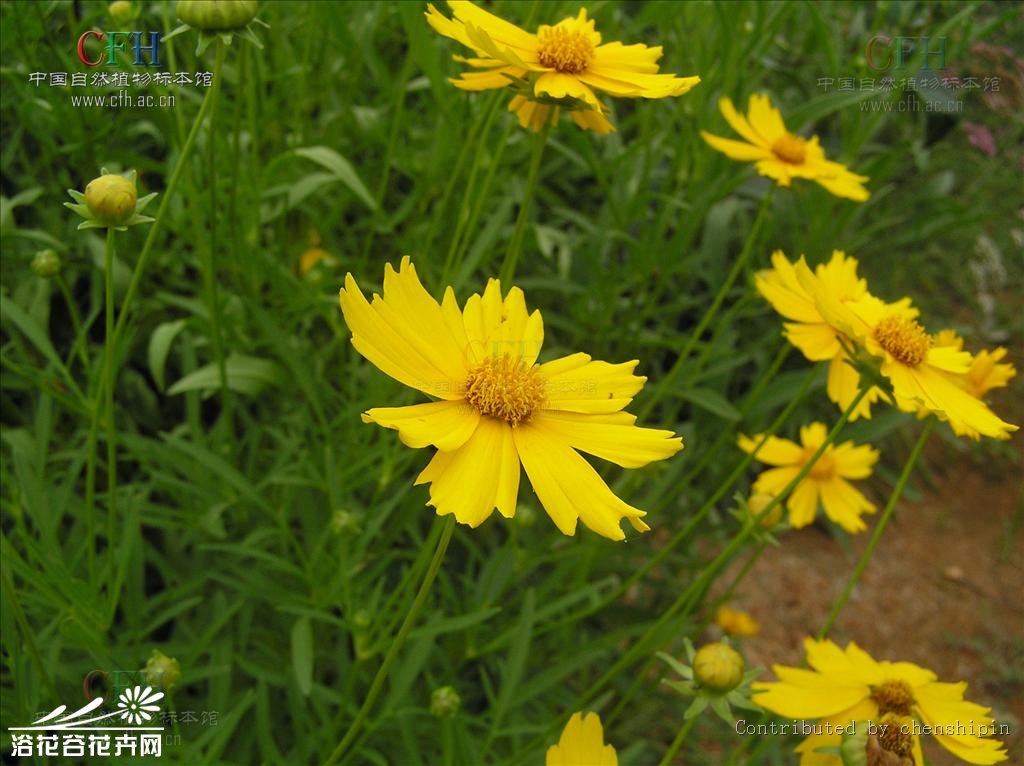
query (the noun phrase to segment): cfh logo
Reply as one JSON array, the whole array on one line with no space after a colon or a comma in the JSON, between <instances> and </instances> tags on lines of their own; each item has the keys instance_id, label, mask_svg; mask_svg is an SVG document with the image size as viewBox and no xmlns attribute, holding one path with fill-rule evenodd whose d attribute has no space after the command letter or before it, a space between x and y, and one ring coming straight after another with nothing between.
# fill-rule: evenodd
<instances>
[{"instance_id":1,"label":"cfh logo","mask_svg":"<svg viewBox=\"0 0 1024 766\"><path fill-rule=\"evenodd\" d=\"M920 55L925 69L945 70L946 66L946 37L912 36L901 36L891 37L885 34L873 36L866 46L866 62L868 67L876 71L905 68Z\"/></svg>"},{"instance_id":2,"label":"cfh logo","mask_svg":"<svg viewBox=\"0 0 1024 766\"><path fill-rule=\"evenodd\" d=\"M88 30L79 37L77 45L77 54L82 63L90 67L105 65L109 66L117 64L117 55L119 51L134 52L134 66L160 66L159 49L162 33L157 31L145 32L106 31ZM96 40L100 45L99 52L90 54L89 47L97 47L88 45L90 40ZM148 53L149 62L144 61L143 51Z\"/></svg>"}]
</instances>

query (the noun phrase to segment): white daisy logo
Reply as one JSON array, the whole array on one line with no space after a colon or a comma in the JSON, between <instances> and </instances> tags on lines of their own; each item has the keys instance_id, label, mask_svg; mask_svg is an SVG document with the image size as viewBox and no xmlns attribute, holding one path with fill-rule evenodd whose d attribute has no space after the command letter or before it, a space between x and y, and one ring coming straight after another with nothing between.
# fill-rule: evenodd
<instances>
[{"instance_id":1,"label":"white daisy logo","mask_svg":"<svg viewBox=\"0 0 1024 766\"><path fill-rule=\"evenodd\" d=\"M121 710L120 714L121 718L135 725L139 725L144 722L152 719L151 713L157 712L159 708L154 703L165 697L162 692L154 693L151 687L144 688L138 686L126 690L120 695L117 707Z\"/></svg>"}]
</instances>

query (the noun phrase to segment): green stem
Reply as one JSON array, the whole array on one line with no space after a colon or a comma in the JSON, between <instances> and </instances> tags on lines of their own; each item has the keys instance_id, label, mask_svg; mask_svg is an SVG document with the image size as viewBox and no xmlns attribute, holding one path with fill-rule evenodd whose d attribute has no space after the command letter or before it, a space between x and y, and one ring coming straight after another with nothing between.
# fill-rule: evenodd
<instances>
[{"instance_id":1,"label":"green stem","mask_svg":"<svg viewBox=\"0 0 1024 766\"><path fill-rule=\"evenodd\" d=\"M872 533L871 537L855 568L848 579L840 595L833 604L829 616L816 637L820 640L825 638L833 626L870 561L894 511L896 505L901 496L928 437L936 421L934 417L929 417L905 464L884 510Z\"/></svg>"},{"instance_id":2,"label":"green stem","mask_svg":"<svg viewBox=\"0 0 1024 766\"><path fill-rule=\"evenodd\" d=\"M698 716L694 716L686 721L669 747L661 761L659 762L659 766L669 766L673 758L678 752L696 723Z\"/></svg>"},{"instance_id":3,"label":"green stem","mask_svg":"<svg viewBox=\"0 0 1024 766\"><path fill-rule=\"evenodd\" d=\"M530 207L535 193L542 158L551 126L550 122L545 124L535 137L523 200L519 210L512 239L510 241L500 272L500 280L508 289L513 279L520 254Z\"/></svg>"},{"instance_id":4,"label":"green stem","mask_svg":"<svg viewBox=\"0 0 1024 766\"><path fill-rule=\"evenodd\" d=\"M77 305L71 294L69 286L63 275L58 273L56 280L61 293L68 309L75 335L75 339L68 359L66 363L69 368L73 358L77 354L82 364L85 377L88 381L90 372L89 361L85 346L86 339Z\"/></svg>"},{"instance_id":5,"label":"green stem","mask_svg":"<svg viewBox=\"0 0 1024 766\"><path fill-rule=\"evenodd\" d=\"M438 545L420 588L371 685L370 689L350 727L343 738L331 753L324 766L329 766L335 763L355 740L381 691L393 664L425 602L431 586L439 571L454 530L455 520L454 515L450 515L443 521L444 525Z\"/></svg>"},{"instance_id":6,"label":"green stem","mask_svg":"<svg viewBox=\"0 0 1024 766\"><path fill-rule=\"evenodd\" d=\"M855 409L866 394L868 389L861 389L851 404L842 414L825 439L796 475L770 503L756 516L751 518L722 551L709 564L702 568L701 573L634 645L579 698L577 708L593 699L599 690L625 668L632 664L640 656L648 654L657 647L650 646L667 624L681 615L685 616L716 576L731 560L734 554L760 526L760 522L788 497L795 488L810 472L829 446L833 443ZM625 698L619 704L620 709L624 706Z\"/></svg>"},{"instance_id":7,"label":"green stem","mask_svg":"<svg viewBox=\"0 0 1024 766\"><path fill-rule=\"evenodd\" d=\"M117 470L116 461L116 427L114 401L116 344L114 340L114 289L113 282L114 260L114 243L115 229L108 226L104 261L105 279L105 359L102 389L107 430L107 462L108 474L107 497L108 510L107 537L107 556L111 571L111 590L113 590L113 573L116 559L115 546ZM101 409L97 400L96 411Z\"/></svg>"},{"instance_id":8,"label":"green stem","mask_svg":"<svg viewBox=\"0 0 1024 766\"><path fill-rule=\"evenodd\" d=\"M693 349L717 314L736 280L745 267L764 222L767 212L771 205L772 192L770 189L763 197L754 223L747 237L742 250L724 281L721 285L713 301L690 336L668 373L663 377L654 393L638 416L638 420L643 421L648 417L653 409L666 393L678 375Z\"/></svg>"},{"instance_id":9,"label":"green stem","mask_svg":"<svg viewBox=\"0 0 1024 766\"><path fill-rule=\"evenodd\" d=\"M225 46L223 40L217 39L214 72L212 85L208 94L210 102L209 111L210 130L207 138L210 204L209 209L210 230L202 261L203 279L213 339L213 343L219 378L221 393L221 405L222 423L231 431L230 393L228 386L217 281L215 258L217 247L217 217L219 209L216 198L217 185L216 138L215 122L217 97L220 87L220 76L225 55Z\"/></svg>"},{"instance_id":10,"label":"green stem","mask_svg":"<svg viewBox=\"0 0 1024 766\"><path fill-rule=\"evenodd\" d=\"M133 302L144 274L158 234L164 221L169 204L173 196L200 129L213 104L216 87L221 75L219 60L213 72L213 85L206 93L198 114L179 154L177 162L162 196L161 202L154 220L151 225L124 297L114 330L114 342L119 341L124 331Z\"/></svg>"}]
</instances>

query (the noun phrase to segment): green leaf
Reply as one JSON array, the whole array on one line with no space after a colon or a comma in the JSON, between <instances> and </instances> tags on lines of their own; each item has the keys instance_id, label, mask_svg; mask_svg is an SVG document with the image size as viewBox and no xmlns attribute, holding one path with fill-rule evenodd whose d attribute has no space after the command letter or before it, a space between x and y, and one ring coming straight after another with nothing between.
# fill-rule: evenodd
<instances>
[{"instance_id":1,"label":"green leaf","mask_svg":"<svg viewBox=\"0 0 1024 766\"><path fill-rule=\"evenodd\" d=\"M355 169L347 159L332 149L322 146L315 146L296 149L294 154L308 159L320 165L330 171L347 186L372 210L376 210L378 205L358 175Z\"/></svg>"},{"instance_id":2,"label":"green leaf","mask_svg":"<svg viewBox=\"0 0 1024 766\"><path fill-rule=\"evenodd\" d=\"M280 379L280 368L273 362L255 357L233 354L225 360L226 383L229 389L242 394L255 395L266 386L278 383ZM183 377L168 389L168 395L175 395L195 390L210 391L220 389L220 372L216 363L210 363Z\"/></svg>"},{"instance_id":3,"label":"green leaf","mask_svg":"<svg viewBox=\"0 0 1024 766\"><path fill-rule=\"evenodd\" d=\"M164 375L166 359L173 341L177 334L184 328L187 321L180 319L174 321L161 323L154 331L150 338L148 349L148 362L151 373L161 392L165 389Z\"/></svg>"},{"instance_id":4,"label":"green leaf","mask_svg":"<svg viewBox=\"0 0 1024 766\"><path fill-rule=\"evenodd\" d=\"M302 617L294 623L291 633L291 647L293 667L298 687L303 696L308 696L312 690L313 668L313 641L311 624L308 618Z\"/></svg>"},{"instance_id":5,"label":"green leaf","mask_svg":"<svg viewBox=\"0 0 1024 766\"><path fill-rule=\"evenodd\" d=\"M694 388L680 392L679 396L695 405L731 422L738 422L742 417L740 412L721 394L711 389L701 388Z\"/></svg>"}]
</instances>

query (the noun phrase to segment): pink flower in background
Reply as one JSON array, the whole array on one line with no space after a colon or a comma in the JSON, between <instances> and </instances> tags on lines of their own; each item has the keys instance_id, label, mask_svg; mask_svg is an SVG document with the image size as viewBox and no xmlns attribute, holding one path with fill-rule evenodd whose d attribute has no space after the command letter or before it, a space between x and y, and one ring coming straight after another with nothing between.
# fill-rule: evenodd
<instances>
[{"instance_id":1,"label":"pink flower in background","mask_svg":"<svg viewBox=\"0 0 1024 766\"><path fill-rule=\"evenodd\" d=\"M961 125L970 143L988 156L993 157L997 155L997 147L992 133L985 127L976 123L964 121Z\"/></svg>"}]
</instances>

